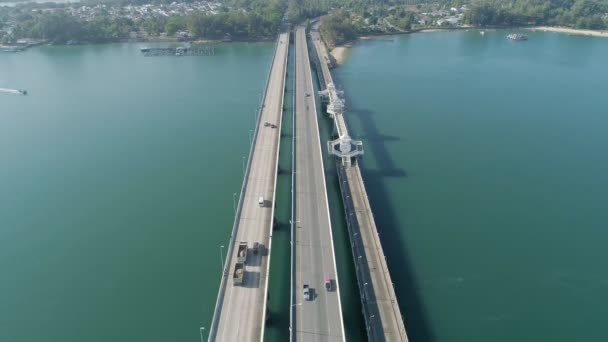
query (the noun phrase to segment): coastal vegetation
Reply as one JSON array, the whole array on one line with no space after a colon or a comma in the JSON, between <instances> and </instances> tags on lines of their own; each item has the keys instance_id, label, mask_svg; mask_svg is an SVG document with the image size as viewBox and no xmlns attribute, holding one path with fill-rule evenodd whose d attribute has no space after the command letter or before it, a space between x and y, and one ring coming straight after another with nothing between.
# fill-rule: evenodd
<instances>
[{"instance_id":1,"label":"coastal vegetation","mask_svg":"<svg viewBox=\"0 0 608 342\"><path fill-rule=\"evenodd\" d=\"M63 44L67 42L88 42L95 43L117 41L135 37L151 39L157 36L174 37L180 32L180 38L195 39L262 39L272 37L278 30L285 8L285 2L281 0L234 0L226 3L219 4L210 11L191 9L178 14L173 11L159 11L160 14L137 17L126 15L126 10L119 5L96 5L96 11L83 11L83 7L75 8L70 5L56 5L38 4L24 5L14 8L0 8L0 40L4 43L10 43L22 38L41 39L52 43ZM9 22L13 22L9 30L3 29Z\"/></svg>"},{"instance_id":2,"label":"coastal vegetation","mask_svg":"<svg viewBox=\"0 0 608 342\"><path fill-rule=\"evenodd\" d=\"M529 25L539 25L562 26L581 29L590 29L599 30L608 28L608 1L576 0L515 0L511 1L499 0L478 0L471 3L470 7L465 13L464 22L477 26L498 25L516 26Z\"/></svg>"},{"instance_id":3,"label":"coastal vegetation","mask_svg":"<svg viewBox=\"0 0 608 342\"><path fill-rule=\"evenodd\" d=\"M290 22L299 23L311 18L323 16L320 26L322 38L331 46L339 45L363 35L404 32L427 28L447 28L465 25L481 27L494 26L560 26L569 28L599 30L608 29L608 0L418 0L380 0L372 3L361 0L225 0L221 2L157 0L108 0L103 3L87 0L78 4L42 4L30 3L12 7L0 7L0 42L9 43L22 38L33 38L64 45L68 41L92 43L118 41L130 38L143 39L169 38L186 39L222 39L251 40L271 38L277 31L285 12Z\"/></svg>"},{"instance_id":4,"label":"coastal vegetation","mask_svg":"<svg viewBox=\"0 0 608 342\"><path fill-rule=\"evenodd\" d=\"M417 29L434 28L451 28L465 25L481 27L494 26L561 26L570 28L599 30L608 29L608 0L477 0L467 1L457 0L419 1L413 5L411 1L391 0L371 4L353 0L342 0L343 4L340 9L330 10L328 15L323 18L320 27L321 34L325 42L331 46L338 45L362 35L407 32ZM319 3L319 8L310 8L310 3L306 10L300 10L300 14L321 12L324 7Z\"/></svg>"}]
</instances>

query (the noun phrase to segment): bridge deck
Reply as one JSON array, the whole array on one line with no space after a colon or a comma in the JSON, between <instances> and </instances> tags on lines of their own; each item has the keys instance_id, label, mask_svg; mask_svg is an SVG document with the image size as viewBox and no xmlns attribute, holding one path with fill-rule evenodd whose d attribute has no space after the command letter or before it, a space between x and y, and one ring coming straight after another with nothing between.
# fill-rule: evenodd
<instances>
[{"instance_id":1,"label":"bridge deck","mask_svg":"<svg viewBox=\"0 0 608 342\"><path fill-rule=\"evenodd\" d=\"M344 117L342 113L336 113L334 116L334 123L339 137L343 137L348 135L348 132L346 124Z\"/></svg>"},{"instance_id":2,"label":"bridge deck","mask_svg":"<svg viewBox=\"0 0 608 342\"><path fill-rule=\"evenodd\" d=\"M294 136L295 158L295 176L294 201L295 209L293 221L295 234L295 269L294 293L292 307L293 313L292 339L299 341L344 341L344 333L330 219L315 102L314 90L304 27L297 27L295 34L295 109L294 113L295 127ZM308 284L312 290L312 300L308 301L303 299L303 284ZM327 291L324 284L326 277L331 279L332 287L331 291Z\"/></svg>"},{"instance_id":3,"label":"bridge deck","mask_svg":"<svg viewBox=\"0 0 608 342\"><path fill-rule=\"evenodd\" d=\"M357 250L362 258L356 256L355 263L364 263L365 265L358 264L362 274L360 276L364 282L362 288L362 299L368 310L367 327L370 341L407 341L407 336L383 251L359 167L356 165L351 167L343 167L347 182L348 188L347 192L352 200L347 208L347 212L355 214L357 224L351 226L353 235L358 234L353 238L357 239Z\"/></svg>"},{"instance_id":4,"label":"bridge deck","mask_svg":"<svg viewBox=\"0 0 608 342\"><path fill-rule=\"evenodd\" d=\"M315 30L316 31L312 31L310 35L317 54L317 57L319 60L326 88L330 84L334 84L332 76L329 67L328 63L331 63L331 60L325 47L320 37L319 32ZM334 114L334 121L335 127L339 136L342 137L348 135L348 131L346 123L342 112Z\"/></svg>"},{"instance_id":5,"label":"bridge deck","mask_svg":"<svg viewBox=\"0 0 608 342\"><path fill-rule=\"evenodd\" d=\"M234 230L228 250L225 267L209 339L209 341L261 341L263 337L270 256L275 192L284 88L289 40L289 33L283 33L278 38L265 94L261 115L257 123L256 132L244 184L244 189L240 199ZM234 285L233 280L237 249L233 247L241 241L246 241L250 249L256 241L264 247L256 256L250 250L246 258L245 272L242 285ZM263 122L275 123L276 128L266 127ZM265 201L264 207L260 207L258 201L261 196Z\"/></svg>"},{"instance_id":6,"label":"bridge deck","mask_svg":"<svg viewBox=\"0 0 608 342\"><path fill-rule=\"evenodd\" d=\"M360 170L357 164L350 166L338 166L343 198L346 214L353 217L347 217L357 275L368 333L369 341L396 341L407 342L408 340L402 316L398 305L390 276L365 188ZM311 38L317 52L324 80L326 86L333 82L327 61L329 60L327 50L319 35L318 31L314 30L311 34ZM334 115L334 122L338 131L348 134L344 116L344 112Z\"/></svg>"}]
</instances>

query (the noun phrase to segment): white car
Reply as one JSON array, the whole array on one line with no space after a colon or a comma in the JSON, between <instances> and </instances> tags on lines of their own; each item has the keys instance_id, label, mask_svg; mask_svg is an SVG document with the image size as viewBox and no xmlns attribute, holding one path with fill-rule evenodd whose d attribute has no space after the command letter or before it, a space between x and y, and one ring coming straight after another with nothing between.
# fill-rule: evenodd
<instances>
[{"instance_id":1,"label":"white car","mask_svg":"<svg viewBox=\"0 0 608 342\"><path fill-rule=\"evenodd\" d=\"M303 292L304 300L309 301L311 300L311 294L310 290L309 285L305 284L303 286Z\"/></svg>"}]
</instances>

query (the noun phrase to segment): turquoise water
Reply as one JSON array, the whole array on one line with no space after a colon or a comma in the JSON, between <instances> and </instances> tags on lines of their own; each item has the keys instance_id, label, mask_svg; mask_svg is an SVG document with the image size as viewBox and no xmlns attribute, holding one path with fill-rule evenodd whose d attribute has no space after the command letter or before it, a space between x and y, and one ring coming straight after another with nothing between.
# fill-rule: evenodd
<instances>
[{"instance_id":1,"label":"turquoise water","mask_svg":"<svg viewBox=\"0 0 608 342\"><path fill-rule=\"evenodd\" d=\"M414 341L603 340L604 303L608 302L608 272L604 268L607 213L606 104L608 40L546 33L531 33L529 42L509 42L501 31L481 36L474 32L440 32L385 38L356 45L346 64L335 70L338 83L346 91L350 129L365 142L364 175L410 337ZM241 189L243 156L247 156L249 136L272 51L272 43L247 44L233 43L219 46L214 57L143 58L136 44L35 48L19 54L0 54L0 87L28 89L30 96L0 95L0 341L198 341L200 326L209 326L219 284L221 244L227 245L233 221L232 194ZM284 341L287 331L289 243L290 94L288 85L278 184L277 213L270 284L268 340ZM334 168L327 155L325 161L345 323L349 341L365 340L360 307ZM330 135L331 121L320 119L322 142Z\"/></svg>"},{"instance_id":2,"label":"turquoise water","mask_svg":"<svg viewBox=\"0 0 608 342\"><path fill-rule=\"evenodd\" d=\"M209 326L219 286L221 245L227 245L233 221L233 192L239 192L242 179L242 157L247 155L249 137L272 52L272 43L241 44L235 43L218 46L214 57L144 58L134 44L67 47L40 47L16 54L0 54L0 87L27 89L29 96L0 94L0 330L0 341L199 341L199 326Z\"/></svg>"},{"instance_id":3,"label":"turquoise water","mask_svg":"<svg viewBox=\"0 0 608 342\"><path fill-rule=\"evenodd\" d=\"M608 40L548 33L531 33L529 42L508 42L505 31L491 31L483 38L476 31L414 34L357 43L345 65L336 69L338 83L345 91L349 106L348 120L354 134L363 139L366 152L361 166L411 341L604 341L608 298L607 240L608 200L607 116Z\"/></svg>"}]
</instances>

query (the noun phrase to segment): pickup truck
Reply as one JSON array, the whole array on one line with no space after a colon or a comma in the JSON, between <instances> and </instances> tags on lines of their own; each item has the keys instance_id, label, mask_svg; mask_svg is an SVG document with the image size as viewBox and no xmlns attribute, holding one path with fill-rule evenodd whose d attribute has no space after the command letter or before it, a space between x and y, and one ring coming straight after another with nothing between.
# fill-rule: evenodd
<instances>
[{"instance_id":1,"label":"pickup truck","mask_svg":"<svg viewBox=\"0 0 608 342\"><path fill-rule=\"evenodd\" d=\"M241 241L238 246L237 255L237 262L240 263L244 263L246 262L247 252L248 251L247 242L243 241Z\"/></svg>"}]
</instances>

